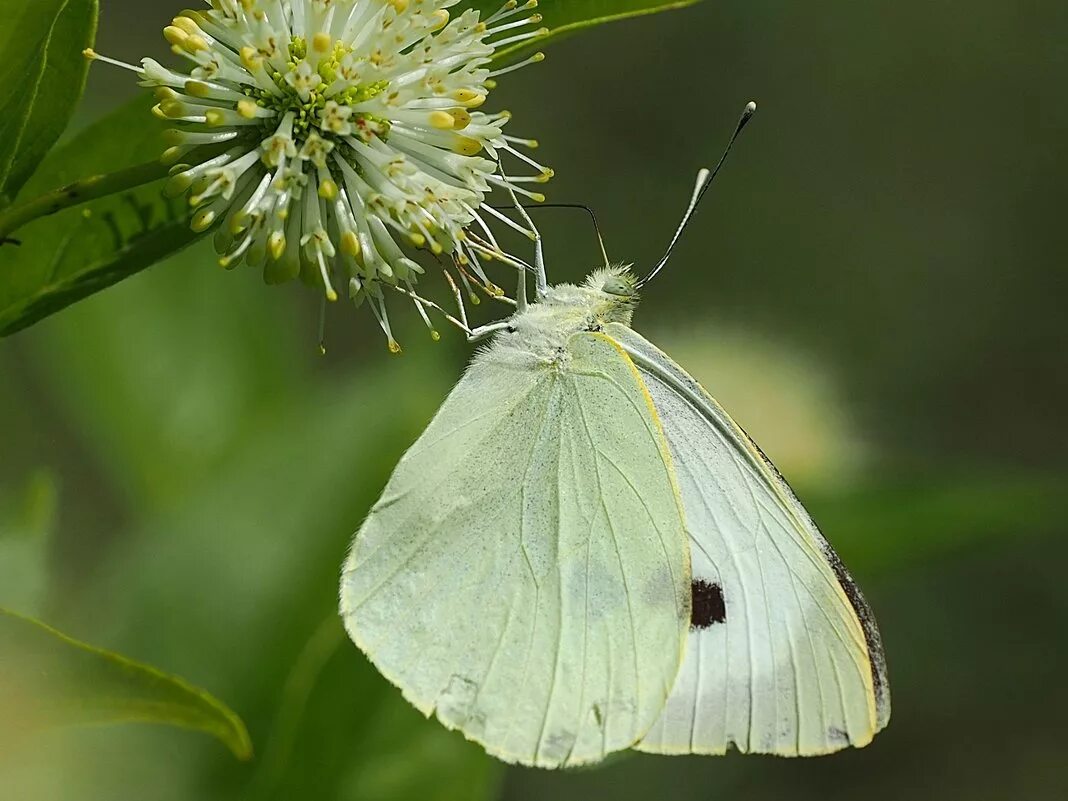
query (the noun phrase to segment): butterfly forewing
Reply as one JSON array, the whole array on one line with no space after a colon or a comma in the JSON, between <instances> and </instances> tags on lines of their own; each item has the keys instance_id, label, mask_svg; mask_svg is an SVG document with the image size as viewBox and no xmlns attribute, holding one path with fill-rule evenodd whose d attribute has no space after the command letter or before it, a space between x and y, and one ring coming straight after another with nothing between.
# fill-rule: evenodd
<instances>
[{"instance_id":1,"label":"butterfly forewing","mask_svg":"<svg viewBox=\"0 0 1068 801\"><path fill-rule=\"evenodd\" d=\"M400 462L385 491L355 539L342 580L342 612L351 637L415 707L483 744L490 753L509 761L552 767L596 761L639 740L659 716L679 671L691 615L689 548L665 440L636 368L619 346L601 334L574 335L563 357L554 365L501 358L496 344L477 359L424 434Z\"/></svg>"},{"instance_id":2,"label":"butterfly forewing","mask_svg":"<svg viewBox=\"0 0 1068 801\"><path fill-rule=\"evenodd\" d=\"M694 380L654 346L625 326L611 323L606 330L634 359L661 419L682 493L692 552L694 614L685 661L662 716L636 748L661 753L724 753L731 744L741 751L787 755L813 755L868 743L889 717L889 696L880 641L872 614L840 562L785 483L745 434Z\"/></svg>"}]
</instances>

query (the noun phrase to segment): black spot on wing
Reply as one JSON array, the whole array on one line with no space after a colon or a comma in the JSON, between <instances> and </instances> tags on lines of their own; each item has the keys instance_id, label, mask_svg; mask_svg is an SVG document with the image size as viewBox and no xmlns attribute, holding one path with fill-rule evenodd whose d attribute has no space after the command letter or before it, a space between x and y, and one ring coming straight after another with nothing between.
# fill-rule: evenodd
<instances>
[{"instance_id":1,"label":"black spot on wing","mask_svg":"<svg viewBox=\"0 0 1068 801\"><path fill-rule=\"evenodd\" d=\"M699 630L707 628L714 624L726 622L726 608L721 586L701 579L693 581L691 585L692 604L691 621L691 627Z\"/></svg>"}]
</instances>

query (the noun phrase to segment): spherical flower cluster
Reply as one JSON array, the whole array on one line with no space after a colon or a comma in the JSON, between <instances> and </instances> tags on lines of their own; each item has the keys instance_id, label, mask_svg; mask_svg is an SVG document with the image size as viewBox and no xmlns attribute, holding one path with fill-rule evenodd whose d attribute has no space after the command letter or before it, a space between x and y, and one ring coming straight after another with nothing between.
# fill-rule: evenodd
<instances>
[{"instance_id":1,"label":"spherical flower cluster","mask_svg":"<svg viewBox=\"0 0 1068 801\"><path fill-rule=\"evenodd\" d=\"M174 165L166 192L187 197L194 208L191 227L198 232L216 226L215 241L223 266L261 265L268 284L300 279L319 287L327 300L345 293L357 304L367 300L395 350L382 290L399 289L413 299L425 320L424 305L412 289L423 267L405 253L414 248L449 257L462 274L492 287L479 260L503 256L485 218L502 216L483 202L494 187L540 201L524 184L546 181L552 173L516 148L537 143L504 134L510 114L481 112L495 77L516 67L491 71L488 65L497 48L544 35L533 1L511 0L486 20L470 8L452 18L448 9L459 0L209 0L210 9L183 12L163 31L174 52L193 63L189 73L172 70L149 58L136 68L87 51L87 55L133 69L157 95L156 115L175 122L163 160ZM507 176L500 160L506 152L536 172L525 177Z\"/></svg>"}]
</instances>

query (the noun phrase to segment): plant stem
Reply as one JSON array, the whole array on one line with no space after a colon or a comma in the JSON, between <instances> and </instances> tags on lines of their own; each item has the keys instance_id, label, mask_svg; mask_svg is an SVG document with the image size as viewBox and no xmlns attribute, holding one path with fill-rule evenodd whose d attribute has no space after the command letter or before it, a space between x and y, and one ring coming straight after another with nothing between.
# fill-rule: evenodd
<instances>
[{"instance_id":1,"label":"plant stem","mask_svg":"<svg viewBox=\"0 0 1068 801\"><path fill-rule=\"evenodd\" d=\"M8 209L0 213L0 243L7 241L10 234L31 221L95 199L156 181L168 175L169 168L157 160L110 173L85 178Z\"/></svg>"}]
</instances>

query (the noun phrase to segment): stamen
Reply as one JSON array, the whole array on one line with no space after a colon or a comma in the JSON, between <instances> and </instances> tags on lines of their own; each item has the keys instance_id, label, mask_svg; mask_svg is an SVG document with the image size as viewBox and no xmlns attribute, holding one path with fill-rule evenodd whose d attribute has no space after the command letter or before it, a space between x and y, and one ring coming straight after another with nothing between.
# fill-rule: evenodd
<instances>
[{"instance_id":1,"label":"stamen","mask_svg":"<svg viewBox=\"0 0 1068 801\"><path fill-rule=\"evenodd\" d=\"M394 338L391 331L388 315L384 299L376 297L369 297L368 302L380 326L387 337L387 345L391 353L399 355L402 351L401 347Z\"/></svg>"},{"instance_id":2,"label":"stamen","mask_svg":"<svg viewBox=\"0 0 1068 801\"><path fill-rule=\"evenodd\" d=\"M528 66L545 61L545 53L539 51L526 59L513 65L495 70L490 72L488 77L492 79L514 72Z\"/></svg>"},{"instance_id":3,"label":"stamen","mask_svg":"<svg viewBox=\"0 0 1068 801\"><path fill-rule=\"evenodd\" d=\"M541 38L547 36L550 32L548 28L541 28L537 30L516 35L494 42L488 43L496 49L537 38Z\"/></svg>"}]
</instances>

